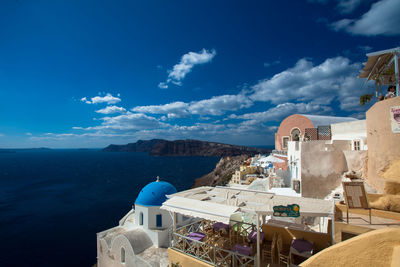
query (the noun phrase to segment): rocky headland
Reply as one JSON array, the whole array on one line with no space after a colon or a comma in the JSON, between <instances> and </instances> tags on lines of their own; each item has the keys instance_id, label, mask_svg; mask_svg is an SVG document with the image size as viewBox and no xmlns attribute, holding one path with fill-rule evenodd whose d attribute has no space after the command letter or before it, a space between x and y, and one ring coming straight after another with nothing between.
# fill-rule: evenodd
<instances>
[{"instance_id":1,"label":"rocky headland","mask_svg":"<svg viewBox=\"0 0 400 267\"><path fill-rule=\"evenodd\" d=\"M271 152L271 150L267 149L233 145L213 142L209 142L189 139L185 140L179 140L171 141L160 139L154 139L150 140L140 140L135 143L131 143L124 145L110 145L102 150L108 152L146 152L154 156L204 156L229 157L243 155L251 155L260 153L263 154Z\"/></svg>"}]
</instances>

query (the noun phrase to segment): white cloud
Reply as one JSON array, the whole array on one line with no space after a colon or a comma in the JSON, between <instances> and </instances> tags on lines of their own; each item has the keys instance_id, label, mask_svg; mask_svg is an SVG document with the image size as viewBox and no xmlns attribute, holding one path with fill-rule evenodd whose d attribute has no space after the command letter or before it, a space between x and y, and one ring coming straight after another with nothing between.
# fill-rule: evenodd
<instances>
[{"instance_id":1,"label":"white cloud","mask_svg":"<svg viewBox=\"0 0 400 267\"><path fill-rule=\"evenodd\" d=\"M89 100L85 97L81 98L81 101L86 103L89 104L96 104L101 103L114 104L121 101L120 97L119 99L119 93L117 98L111 95L113 94L108 93L104 96L96 96L91 98L91 100Z\"/></svg>"},{"instance_id":2,"label":"white cloud","mask_svg":"<svg viewBox=\"0 0 400 267\"><path fill-rule=\"evenodd\" d=\"M275 65L280 64L280 61L278 60L276 60L272 62L264 62L264 67L269 67Z\"/></svg>"},{"instance_id":3,"label":"white cloud","mask_svg":"<svg viewBox=\"0 0 400 267\"><path fill-rule=\"evenodd\" d=\"M193 101L189 103L181 102L173 102L168 104L160 105L139 106L132 109L132 111L143 113L154 114L166 114L169 119L174 118L180 118L187 117L192 114L201 115L199 116L208 115L219 116L224 114L227 111L232 111L250 107L254 104L248 97L242 94L237 95L227 95L215 96L209 99L202 100L198 101ZM167 119L164 116L162 119L163 120Z\"/></svg>"},{"instance_id":4,"label":"white cloud","mask_svg":"<svg viewBox=\"0 0 400 267\"><path fill-rule=\"evenodd\" d=\"M341 13L346 14L348 14L352 12L360 5L361 1L362 0L342 0L338 3L337 7Z\"/></svg>"},{"instance_id":5,"label":"white cloud","mask_svg":"<svg viewBox=\"0 0 400 267\"><path fill-rule=\"evenodd\" d=\"M350 33L358 35L374 36L378 35L391 36L395 36L400 34L400 18L399 14L400 6L400 0L382 0L373 4L368 12L364 14L358 19L348 19L346 18L335 22L331 25L333 29L337 31L344 30Z\"/></svg>"},{"instance_id":6,"label":"white cloud","mask_svg":"<svg viewBox=\"0 0 400 267\"><path fill-rule=\"evenodd\" d=\"M32 133L28 132L24 133L28 136L32 136Z\"/></svg>"},{"instance_id":7,"label":"white cloud","mask_svg":"<svg viewBox=\"0 0 400 267\"><path fill-rule=\"evenodd\" d=\"M96 110L97 113L106 114L123 113L127 112L126 111L126 109L122 107L117 107L119 106L111 105L113 106L108 106L105 108L98 110Z\"/></svg>"},{"instance_id":8,"label":"white cloud","mask_svg":"<svg viewBox=\"0 0 400 267\"><path fill-rule=\"evenodd\" d=\"M167 89L168 87L167 83L163 82L160 82L158 86L159 88L163 89Z\"/></svg>"},{"instance_id":9,"label":"white cloud","mask_svg":"<svg viewBox=\"0 0 400 267\"><path fill-rule=\"evenodd\" d=\"M337 1L337 5L336 9L341 13L344 14L348 14L352 12L361 4L362 0L335 0L336 3ZM328 0L308 0L308 2L322 4L326 4L330 1Z\"/></svg>"},{"instance_id":10,"label":"white cloud","mask_svg":"<svg viewBox=\"0 0 400 267\"><path fill-rule=\"evenodd\" d=\"M111 117L107 117L101 118L102 122L100 126L98 126L83 128L81 129L88 130L110 130L127 131L147 129L152 129L166 126L166 124L159 122L156 118L139 113L134 113L128 112L122 115Z\"/></svg>"},{"instance_id":11,"label":"white cloud","mask_svg":"<svg viewBox=\"0 0 400 267\"><path fill-rule=\"evenodd\" d=\"M197 53L195 52L190 52L183 55L179 63L173 66L172 70L168 70L168 79L164 82L160 82L158 86L163 89L168 88L168 83L173 83L177 85L182 85L182 81L185 77L192 69L195 65L204 64L209 62L213 59L217 52L214 50L209 51L205 49L203 49Z\"/></svg>"},{"instance_id":12,"label":"white cloud","mask_svg":"<svg viewBox=\"0 0 400 267\"><path fill-rule=\"evenodd\" d=\"M167 114L168 118L178 118L190 116L188 110L189 104L182 102L177 101L172 103L162 105L158 105L140 106L133 108L132 111L139 112L139 113L158 114Z\"/></svg>"},{"instance_id":13,"label":"white cloud","mask_svg":"<svg viewBox=\"0 0 400 267\"><path fill-rule=\"evenodd\" d=\"M349 110L355 108L359 105L358 97L368 91L363 86L364 80L358 79L357 77L362 67L360 63L355 63L351 64L349 59L342 57L335 58L329 58L319 65L315 66L311 61L304 59L299 60L295 66L275 75L270 79L262 80L253 86L253 94L249 97L254 101L268 101L277 104L294 100L297 102L309 102L330 104L328 103L335 99L339 101L341 109Z\"/></svg>"},{"instance_id":14,"label":"white cloud","mask_svg":"<svg viewBox=\"0 0 400 267\"><path fill-rule=\"evenodd\" d=\"M73 140L79 138L103 138L108 137L106 138L125 137L137 137L133 134L127 133L106 133L99 131L95 131L97 132L87 133L78 134L70 133L62 133L58 134L54 133L47 133L43 135L35 136L31 136L29 139L34 141L47 140L61 141L62 140Z\"/></svg>"},{"instance_id":15,"label":"white cloud","mask_svg":"<svg viewBox=\"0 0 400 267\"><path fill-rule=\"evenodd\" d=\"M283 103L278 105L263 112L257 112L238 115L233 114L228 117L234 119L239 119L250 120L255 122L260 123L271 121L280 121L285 117L289 115L297 113L308 114L318 114L322 113L331 112L331 108L325 105L318 104L313 102L308 103Z\"/></svg>"},{"instance_id":16,"label":"white cloud","mask_svg":"<svg viewBox=\"0 0 400 267\"><path fill-rule=\"evenodd\" d=\"M227 111L232 111L244 108L247 108L253 105L253 102L245 95L240 94L238 95L228 95L216 96L209 99L198 101L191 102L189 109L190 114L207 115L212 115L216 116L223 115Z\"/></svg>"},{"instance_id":17,"label":"white cloud","mask_svg":"<svg viewBox=\"0 0 400 267\"><path fill-rule=\"evenodd\" d=\"M373 48L370 46L367 45L363 46L362 45L358 46L359 49L364 52L368 52L372 50Z\"/></svg>"},{"instance_id":18,"label":"white cloud","mask_svg":"<svg viewBox=\"0 0 400 267\"><path fill-rule=\"evenodd\" d=\"M4 136L4 134L0 133L0 137Z\"/></svg>"}]
</instances>

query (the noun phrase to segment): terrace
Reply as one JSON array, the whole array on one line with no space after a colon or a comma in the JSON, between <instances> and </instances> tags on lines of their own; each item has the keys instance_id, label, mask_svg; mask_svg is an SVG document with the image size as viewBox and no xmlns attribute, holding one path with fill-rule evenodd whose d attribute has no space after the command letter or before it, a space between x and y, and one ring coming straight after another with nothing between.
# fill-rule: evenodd
<instances>
[{"instance_id":1,"label":"terrace","mask_svg":"<svg viewBox=\"0 0 400 267\"><path fill-rule=\"evenodd\" d=\"M259 191L218 187L202 187L181 192L171 195L161 208L170 211L173 215L174 222L172 243L169 252L170 263L186 263L180 266L187 266L197 262L196 266L265 266L270 263L289 265L293 256L297 255L306 258L319 251L331 245L333 241L331 235L325 232L317 232L310 229L305 225L286 223L279 221L267 220L267 217L300 217L329 217L333 218L333 202L329 201L294 197L279 196L269 193ZM200 220L176 229L176 213L200 219ZM298 252L295 248L296 244L309 247L305 250ZM332 228L335 224L330 224Z\"/></svg>"}]
</instances>

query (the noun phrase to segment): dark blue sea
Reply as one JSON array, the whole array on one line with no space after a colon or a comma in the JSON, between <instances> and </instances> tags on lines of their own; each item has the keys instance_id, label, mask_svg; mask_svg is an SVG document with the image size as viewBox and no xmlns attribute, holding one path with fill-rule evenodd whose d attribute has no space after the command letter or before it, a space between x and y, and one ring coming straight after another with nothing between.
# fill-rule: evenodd
<instances>
[{"instance_id":1,"label":"dark blue sea","mask_svg":"<svg viewBox=\"0 0 400 267\"><path fill-rule=\"evenodd\" d=\"M170 182L180 191L191 188L195 179L213 170L219 159L214 157L158 157L150 156L145 153L105 152L98 150L16 150L16 153L0 153L0 266L91 266L96 263L96 233L118 225L118 221L130 210L141 188L154 180L157 175L163 180Z\"/></svg>"}]
</instances>

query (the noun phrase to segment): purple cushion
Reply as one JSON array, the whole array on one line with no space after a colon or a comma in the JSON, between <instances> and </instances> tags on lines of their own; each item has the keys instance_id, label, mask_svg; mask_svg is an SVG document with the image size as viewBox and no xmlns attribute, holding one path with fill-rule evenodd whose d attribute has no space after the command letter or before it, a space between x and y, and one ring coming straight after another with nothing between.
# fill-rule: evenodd
<instances>
[{"instance_id":1,"label":"purple cushion","mask_svg":"<svg viewBox=\"0 0 400 267\"><path fill-rule=\"evenodd\" d=\"M244 245L236 244L232 249L232 251L237 252L244 255L250 255L252 250L251 247L246 246Z\"/></svg>"},{"instance_id":2,"label":"purple cushion","mask_svg":"<svg viewBox=\"0 0 400 267\"><path fill-rule=\"evenodd\" d=\"M252 231L248 236L248 237L254 244L257 240L257 231ZM265 233L264 232L260 232L260 240L263 240L265 235Z\"/></svg>"},{"instance_id":3,"label":"purple cushion","mask_svg":"<svg viewBox=\"0 0 400 267\"><path fill-rule=\"evenodd\" d=\"M205 234L200 232L193 232L191 233L187 236L192 237L201 237L201 238L205 237Z\"/></svg>"},{"instance_id":4,"label":"purple cushion","mask_svg":"<svg viewBox=\"0 0 400 267\"><path fill-rule=\"evenodd\" d=\"M309 251L309 252L313 250L313 244L306 240L302 239L293 239L292 242L291 246L296 249L299 253L303 253L304 252Z\"/></svg>"}]
</instances>

